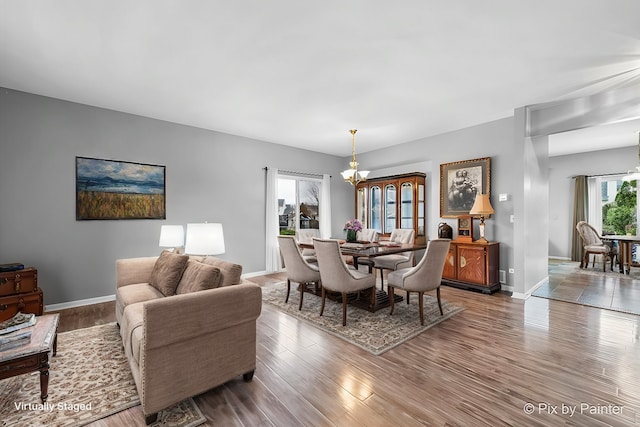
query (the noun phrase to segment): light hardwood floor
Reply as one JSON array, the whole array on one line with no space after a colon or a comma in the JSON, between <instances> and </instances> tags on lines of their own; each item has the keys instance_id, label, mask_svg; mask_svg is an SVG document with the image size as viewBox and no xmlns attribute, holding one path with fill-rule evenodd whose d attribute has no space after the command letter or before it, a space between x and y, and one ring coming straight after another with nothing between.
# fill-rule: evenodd
<instances>
[{"instance_id":1,"label":"light hardwood floor","mask_svg":"<svg viewBox=\"0 0 640 427\"><path fill-rule=\"evenodd\" d=\"M586 306L534 297L522 302L499 292L491 296L443 286L442 298L466 308L462 312L381 356L375 356L265 305L258 321L257 368L253 382L245 383L241 377L194 398L212 426L416 426L423 425L498 426L502 425L527 426L626 426L640 423L640 317ZM95 308L62 315L61 328L65 330L113 321L113 307ZM139 406L94 423L98 426L145 425ZM282 280L283 275L270 275L250 279L262 285Z\"/></svg>"}]
</instances>

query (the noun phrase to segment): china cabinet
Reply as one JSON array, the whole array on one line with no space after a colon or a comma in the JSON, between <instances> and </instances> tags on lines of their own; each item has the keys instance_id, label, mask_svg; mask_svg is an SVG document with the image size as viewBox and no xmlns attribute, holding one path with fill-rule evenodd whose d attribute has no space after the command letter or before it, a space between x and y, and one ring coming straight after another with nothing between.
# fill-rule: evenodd
<instances>
[{"instance_id":1,"label":"china cabinet","mask_svg":"<svg viewBox=\"0 0 640 427\"><path fill-rule=\"evenodd\" d=\"M413 228L415 232L415 244L422 244L426 243L425 228L425 214L426 210L425 201L425 180L427 176L423 173L415 172L405 174L376 178L361 182L356 187L356 216L363 224L365 228L375 229L381 237L388 237L395 228Z\"/></svg>"}]
</instances>

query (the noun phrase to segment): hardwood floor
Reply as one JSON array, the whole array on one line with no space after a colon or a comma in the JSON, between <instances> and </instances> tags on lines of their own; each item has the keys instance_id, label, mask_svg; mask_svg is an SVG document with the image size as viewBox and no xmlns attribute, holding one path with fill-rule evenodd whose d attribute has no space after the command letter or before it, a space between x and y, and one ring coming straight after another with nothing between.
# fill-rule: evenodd
<instances>
[{"instance_id":1,"label":"hardwood floor","mask_svg":"<svg viewBox=\"0 0 640 427\"><path fill-rule=\"evenodd\" d=\"M449 425L474 426L524 425L531 426L579 425L584 426L626 426L640 423L640 316L534 297L522 302L499 292L490 296L443 286L441 298L465 307L464 311L381 356L375 356L265 305L258 321L257 368L253 382L245 383L241 377L194 398L212 426L389 426ZM113 311L89 308L82 315L63 315L61 327L80 327L113 320ZM140 409L136 407L92 424L97 426L144 425ZM283 275L270 275L250 279L262 285L282 280Z\"/></svg>"}]
</instances>

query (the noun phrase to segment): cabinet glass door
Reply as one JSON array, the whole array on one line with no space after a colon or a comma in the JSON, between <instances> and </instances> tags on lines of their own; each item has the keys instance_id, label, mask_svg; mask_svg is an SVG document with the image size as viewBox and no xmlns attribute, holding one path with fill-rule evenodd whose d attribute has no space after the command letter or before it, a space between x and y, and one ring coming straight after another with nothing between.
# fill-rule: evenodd
<instances>
[{"instance_id":1,"label":"cabinet glass door","mask_svg":"<svg viewBox=\"0 0 640 427\"><path fill-rule=\"evenodd\" d=\"M363 227L368 228L367 215L367 189L363 187L357 189L357 199L356 203L357 209L357 213L356 217L363 225Z\"/></svg>"},{"instance_id":2,"label":"cabinet glass door","mask_svg":"<svg viewBox=\"0 0 640 427\"><path fill-rule=\"evenodd\" d=\"M419 183L418 188L417 215L418 215L417 222L417 236L425 236L425 186Z\"/></svg>"},{"instance_id":3,"label":"cabinet glass door","mask_svg":"<svg viewBox=\"0 0 640 427\"><path fill-rule=\"evenodd\" d=\"M370 209L371 221L370 228L374 229L380 233L382 232L381 213L382 206L381 201L382 192L380 186L372 186L370 190Z\"/></svg>"},{"instance_id":4,"label":"cabinet glass door","mask_svg":"<svg viewBox=\"0 0 640 427\"><path fill-rule=\"evenodd\" d=\"M385 214L384 233L391 233L396 227L396 217L397 213L396 196L396 186L392 184L385 185Z\"/></svg>"},{"instance_id":5,"label":"cabinet glass door","mask_svg":"<svg viewBox=\"0 0 640 427\"><path fill-rule=\"evenodd\" d=\"M401 207L401 228L414 228L413 219L413 187L411 183L403 183L401 186L401 201L400 199Z\"/></svg>"}]
</instances>

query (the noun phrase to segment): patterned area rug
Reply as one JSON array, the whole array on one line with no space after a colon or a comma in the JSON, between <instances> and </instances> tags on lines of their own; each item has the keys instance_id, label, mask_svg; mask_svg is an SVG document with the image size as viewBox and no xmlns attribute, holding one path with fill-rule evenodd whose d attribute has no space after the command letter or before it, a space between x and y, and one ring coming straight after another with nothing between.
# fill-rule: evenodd
<instances>
[{"instance_id":1,"label":"patterned area rug","mask_svg":"<svg viewBox=\"0 0 640 427\"><path fill-rule=\"evenodd\" d=\"M58 334L57 356L50 358L49 396L45 407L40 400L39 372L19 376L0 381L0 426L82 426L140 404L134 381L124 353L120 336L115 323L98 326ZM162 412L153 426L194 427L207 421L192 399L188 399Z\"/></svg>"},{"instance_id":2,"label":"patterned area rug","mask_svg":"<svg viewBox=\"0 0 640 427\"><path fill-rule=\"evenodd\" d=\"M321 297L306 293L304 297L302 310L298 311L299 295L296 285L292 284L289 302L285 304L286 288L286 282L262 287L263 300L290 315L308 322L320 329L325 331L374 354L379 355L422 333L426 330L462 311L462 308L441 300L444 316L440 315L435 296L424 295L424 307L425 325L421 327L419 319L418 295L412 292L409 305L404 301L396 304L394 314L390 317L388 308L381 309L374 313L349 305L347 309L347 325L342 327L342 307L341 303L327 299L323 316L319 316Z\"/></svg>"}]
</instances>

